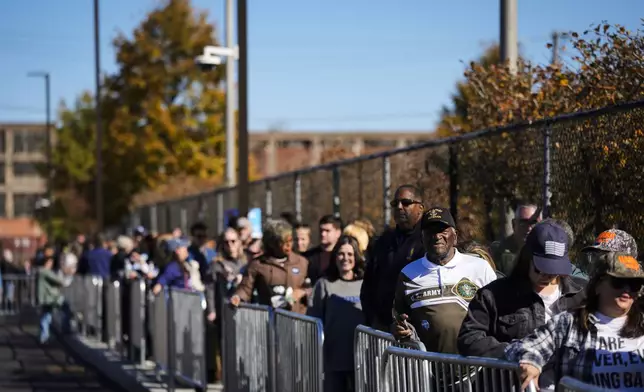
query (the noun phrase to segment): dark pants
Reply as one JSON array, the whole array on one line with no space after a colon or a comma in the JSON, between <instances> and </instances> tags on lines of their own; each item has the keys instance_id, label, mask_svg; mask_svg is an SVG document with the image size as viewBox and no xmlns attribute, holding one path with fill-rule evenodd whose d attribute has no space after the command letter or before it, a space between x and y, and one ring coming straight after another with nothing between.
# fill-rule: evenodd
<instances>
[{"instance_id":1,"label":"dark pants","mask_svg":"<svg viewBox=\"0 0 644 392\"><path fill-rule=\"evenodd\" d=\"M325 392L351 392L355 390L355 378L354 371L330 371L325 373Z\"/></svg>"}]
</instances>

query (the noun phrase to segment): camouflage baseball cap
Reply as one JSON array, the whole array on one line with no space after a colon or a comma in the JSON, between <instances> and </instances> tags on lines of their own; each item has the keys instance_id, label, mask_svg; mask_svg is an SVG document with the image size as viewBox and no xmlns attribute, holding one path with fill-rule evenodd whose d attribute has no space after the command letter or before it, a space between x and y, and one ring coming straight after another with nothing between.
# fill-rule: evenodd
<instances>
[{"instance_id":1,"label":"camouflage baseball cap","mask_svg":"<svg viewBox=\"0 0 644 392\"><path fill-rule=\"evenodd\" d=\"M586 247L582 249L583 252L595 250L599 250L607 252L623 252L637 258L638 254L637 244L633 237L625 231L616 229L611 229L603 232L598 235L593 245Z\"/></svg>"},{"instance_id":2,"label":"camouflage baseball cap","mask_svg":"<svg viewBox=\"0 0 644 392\"><path fill-rule=\"evenodd\" d=\"M594 264L595 270L593 275L600 274L606 274L618 278L631 279L635 278L644 279L644 272L640 264L634 257L627 253L623 252L608 252L599 256Z\"/></svg>"}]
</instances>

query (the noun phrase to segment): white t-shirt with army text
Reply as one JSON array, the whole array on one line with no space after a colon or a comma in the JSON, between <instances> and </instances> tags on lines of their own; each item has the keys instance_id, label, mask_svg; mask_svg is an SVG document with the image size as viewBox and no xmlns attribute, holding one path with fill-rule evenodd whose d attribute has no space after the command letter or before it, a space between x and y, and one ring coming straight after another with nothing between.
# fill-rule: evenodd
<instances>
[{"instance_id":1,"label":"white t-shirt with army text","mask_svg":"<svg viewBox=\"0 0 644 392\"><path fill-rule=\"evenodd\" d=\"M443 353L457 353L456 341L462 322L466 315L470 302L477 290L496 279L496 274L486 260L456 251L454 257L444 265L436 264L424 257L409 264L403 269L399 277L394 304L395 311L399 314L408 314L410 322L415 328L419 338L425 345L428 351Z\"/></svg>"},{"instance_id":2,"label":"white t-shirt with army text","mask_svg":"<svg viewBox=\"0 0 644 392\"><path fill-rule=\"evenodd\" d=\"M623 338L618 335L627 320L627 316L616 318L612 318L599 313L594 313L598 320L595 324L597 331L597 342L592 374L593 384L600 387L620 391L644 391L644 337L636 338Z\"/></svg>"}]
</instances>

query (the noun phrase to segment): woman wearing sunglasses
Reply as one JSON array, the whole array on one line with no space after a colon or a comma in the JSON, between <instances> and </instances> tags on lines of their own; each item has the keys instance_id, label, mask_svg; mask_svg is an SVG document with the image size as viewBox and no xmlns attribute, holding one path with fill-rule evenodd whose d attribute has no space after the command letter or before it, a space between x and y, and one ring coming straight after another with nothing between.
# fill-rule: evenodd
<instances>
[{"instance_id":1,"label":"woman wearing sunglasses","mask_svg":"<svg viewBox=\"0 0 644 392\"><path fill-rule=\"evenodd\" d=\"M520 362L523 386L533 381L538 381L544 366L548 363L552 364L555 383L563 376L570 376L584 382L603 388L620 391L644 391L644 316L642 302L644 275L642 268L635 258L625 253L608 252L598 256L586 291L587 299L584 305L577 310L559 314L525 338L512 343L506 350L507 359Z\"/></svg>"}]
</instances>

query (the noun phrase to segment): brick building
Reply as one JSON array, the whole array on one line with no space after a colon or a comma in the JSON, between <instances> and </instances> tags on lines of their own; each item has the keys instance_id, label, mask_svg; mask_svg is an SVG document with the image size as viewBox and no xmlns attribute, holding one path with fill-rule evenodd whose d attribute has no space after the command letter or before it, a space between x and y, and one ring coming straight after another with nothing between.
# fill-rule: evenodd
<instances>
[{"instance_id":1,"label":"brick building","mask_svg":"<svg viewBox=\"0 0 644 392\"><path fill-rule=\"evenodd\" d=\"M254 158L261 177L269 176L316 165L333 160L352 157L402 147L429 139L433 136L433 132L404 132L392 131L388 132L279 132L251 133L249 149Z\"/></svg>"},{"instance_id":2,"label":"brick building","mask_svg":"<svg viewBox=\"0 0 644 392\"><path fill-rule=\"evenodd\" d=\"M42 234L41 230L32 218L34 213L36 201L46 193L46 183L37 170L37 165L46 162L45 148L46 132L45 124L29 123L0 123L0 239L6 247L14 243L19 247L31 247Z\"/></svg>"}]
</instances>

